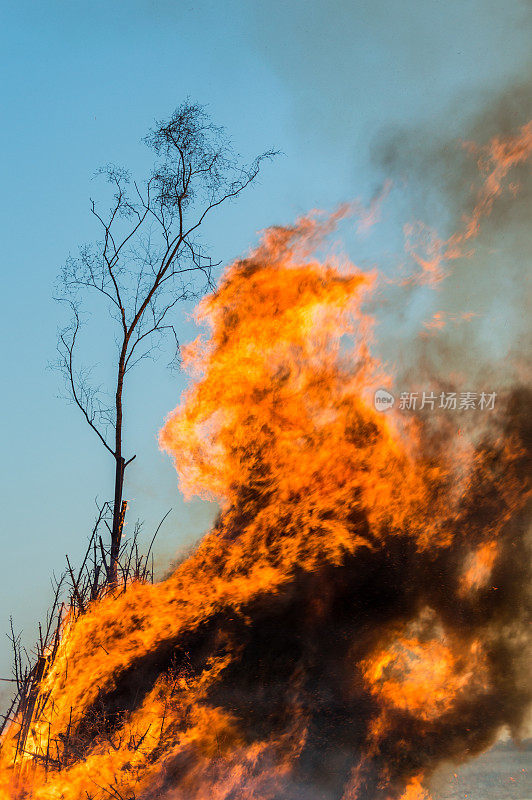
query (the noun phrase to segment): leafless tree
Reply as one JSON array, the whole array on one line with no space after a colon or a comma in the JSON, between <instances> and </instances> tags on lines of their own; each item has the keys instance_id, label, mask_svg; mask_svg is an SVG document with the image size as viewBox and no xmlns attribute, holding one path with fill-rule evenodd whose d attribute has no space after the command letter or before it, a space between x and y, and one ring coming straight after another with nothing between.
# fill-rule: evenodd
<instances>
[{"instance_id":1,"label":"leafless tree","mask_svg":"<svg viewBox=\"0 0 532 800\"><path fill-rule=\"evenodd\" d=\"M126 170L110 165L100 171L112 187L113 200L106 213L92 199L90 210L101 229L101 240L81 247L78 256L67 260L60 277L61 299L69 304L72 314L71 324L61 331L58 339L59 365L64 374L70 397L115 463L114 496L111 502L112 520L109 524L111 539L107 571L110 585L116 584L124 513L123 491L125 470L136 456L123 453L124 415L124 387L129 370L154 351L164 336L171 336L178 359L179 347L175 326L177 305L198 291L194 277L202 277L202 289L211 286L212 261L204 252L198 239L200 226L212 211L241 193L257 176L263 160L274 155L273 151L266 152L247 166L241 165L222 129L211 123L203 108L186 101L166 121L158 122L143 140L155 153L154 166L145 181L134 181ZM91 292L104 302L116 326L115 376L111 387L100 387L91 382L91 371L78 364L78 339L82 322L81 303Z\"/></svg>"}]
</instances>

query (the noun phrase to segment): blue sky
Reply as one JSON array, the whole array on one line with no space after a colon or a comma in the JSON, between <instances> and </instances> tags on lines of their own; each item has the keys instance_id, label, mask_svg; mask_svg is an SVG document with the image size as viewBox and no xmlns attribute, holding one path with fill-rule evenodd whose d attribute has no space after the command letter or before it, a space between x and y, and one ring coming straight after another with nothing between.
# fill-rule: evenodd
<instances>
[{"instance_id":1,"label":"blue sky","mask_svg":"<svg viewBox=\"0 0 532 800\"><path fill-rule=\"evenodd\" d=\"M57 326L65 319L53 299L55 278L66 257L97 234L88 210L90 196L98 197L101 187L91 178L100 164L123 163L141 174L149 163L141 138L156 118L164 117L187 96L206 105L215 122L224 125L246 159L272 146L283 152L239 202L223 209L204 231L214 256L226 262L250 248L260 228L284 222L313 207L329 208L355 195L369 201L384 178L373 157L375 140L390 131L429 123L456 136L492 93L519 81L530 61L530 4L524 1L464 0L390 0L282 2L278 0L179 1L29 2L3 4L1 30L3 121L1 128L3 345L2 438L2 538L3 578L0 589L0 631L7 630L10 613L30 639L50 597L50 573L63 569L65 552L79 560L91 525L94 498L105 499L110 493L112 465L74 409L59 398L61 378L46 365L54 359ZM185 505L178 496L174 471L167 457L157 452L156 435L165 415L176 405L186 378L166 371L162 364L149 364L130 381L127 440L138 455L124 496L132 501L131 517L145 518L147 534L166 509L174 507L158 549L163 560L207 529L215 508L197 501ZM395 246L392 233L374 244L361 243L358 258L368 259ZM9 671L9 650L0 640L0 674ZM193 324L184 320L181 329L184 341L194 336Z\"/></svg>"}]
</instances>

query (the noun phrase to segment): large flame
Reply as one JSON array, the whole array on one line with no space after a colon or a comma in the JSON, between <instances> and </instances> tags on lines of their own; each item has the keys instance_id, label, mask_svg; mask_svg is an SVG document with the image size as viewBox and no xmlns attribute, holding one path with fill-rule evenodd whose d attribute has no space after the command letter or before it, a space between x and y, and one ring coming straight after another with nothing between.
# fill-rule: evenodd
<instances>
[{"instance_id":1,"label":"large flame","mask_svg":"<svg viewBox=\"0 0 532 800\"><path fill-rule=\"evenodd\" d=\"M60 647L42 680L23 753L17 752L17 722L6 731L0 756L0 798L164 800L334 798L381 800L427 798L426 782L440 761L469 757L493 743L504 726L518 734L532 696L525 669L529 639L527 516L531 443L528 390L515 389L470 447L427 428L423 422L378 413L371 404L372 390L387 380L370 353L372 322L363 305L378 279L339 259L320 261L311 256L315 245L337 220L321 221L314 214L290 228L268 229L256 251L228 268L218 291L199 304L198 316L211 330L187 349L186 360L197 380L161 431L161 445L173 456L183 491L218 498L222 509L215 527L170 577L156 585L136 583L117 596L104 596L73 622L66 618ZM497 191L480 196L486 214ZM472 236L472 218L463 237Z\"/></svg>"}]
</instances>

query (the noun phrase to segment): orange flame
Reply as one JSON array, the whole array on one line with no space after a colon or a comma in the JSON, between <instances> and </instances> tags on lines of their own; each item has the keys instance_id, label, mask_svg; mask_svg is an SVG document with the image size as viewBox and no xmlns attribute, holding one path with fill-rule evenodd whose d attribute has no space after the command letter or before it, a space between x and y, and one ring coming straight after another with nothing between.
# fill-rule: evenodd
<instances>
[{"instance_id":1,"label":"orange flame","mask_svg":"<svg viewBox=\"0 0 532 800\"><path fill-rule=\"evenodd\" d=\"M400 635L390 645L373 654L362 666L364 676L371 688L386 702L399 709L412 712L427 720L439 717L451 708L465 689L469 692L482 690L486 685L487 671L481 655L479 642L473 642L465 653L460 654L457 646L453 648L439 638L429 638L422 640Z\"/></svg>"},{"instance_id":2,"label":"orange flame","mask_svg":"<svg viewBox=\"0 0 532 800\"><path fill-rule=\"evenodd\" d=\"M402 795L401 800L430 800L430 797L426 790L423 788L420 777L417 776L412 778L408 785L404 794Z\"/></svg>"},{"instance_id":3,"label":"orange flame","mask_svg":"<svg viewBox=\"0 0 532 800\"><path fill-rule=\"evenodd\" d=\"M486 584L492 572L497 556L497 543L494 541L489 541L482 544L477 550L473 552L468 560L468 564L463 576L463 585L464 591L480 588Z\"/></svg>"},{"instance_id":4,"label":"orange flame","mask_svg":"<svg viewBox=\"0 0 532 800\"><path fill-rule=\"evenodd\" d=\"M183 492L218 498L223 510L214 528L171 576L157 585L134 584L122 593L101 597L78 619L65 618L60 647L39 685L36 707L22 753L18 750L20 718L6 731L0 754L0 799L102 800L107 797L179 800L246 798L291 800L301 794L377 800L429 800L423 786L439 760L462 757L465 745L474 753L489 745L504 725L518 726L531 698L518 670L528 637L525 608L514 600L527 584L525 507L530 494L528 434L522 415L530 396L511 395L506 416L474 447L454 449L446 434L441 441L419 421L376 412L371 401L372 389L387 383L380 364L371 357L372 321L364 306L377 281L345 260L318 261L311 253L351 209L346 206L330 218L309 215L290 228L268 229L256 251L228 268L217 292L200 303L197 316L211 331L188 347L184 359L197 380L161 429L160 443L173 457ZM462 233L446 245L447 256L475 233L478 215L489 213L509 168L530 153L531 126L507 144L497 140L481 155L486 184ZM501 582L497 593L480 592L498 562Z\"/></svg>"},{"instance_id":5,"label":"orange flame","mask_svg":"<svg viewBox=\"0 0 532 800\"><path fill-rule=\"evenodd\" d=\"M513 182L506 187L505 180L512 169L528 160L532 152L532 121L521 128L517 134L506 138L496 137L482 148L473 143L467 143L463 146L471 153L478 154L477 162L482 178L482 185L478 192L473 210L462 218L462 229L454 233L446 240L440 238L436 232L421 222L410 223L404 226L405 242L406 250L420 269L419 273L407 279L407 282L429 283L436 284L447 275L446 263L472 254L464 247L478 236L482 220L490 215L495 202L507 188L515 194L518 188Z\"/></svg>"}]
</instances>

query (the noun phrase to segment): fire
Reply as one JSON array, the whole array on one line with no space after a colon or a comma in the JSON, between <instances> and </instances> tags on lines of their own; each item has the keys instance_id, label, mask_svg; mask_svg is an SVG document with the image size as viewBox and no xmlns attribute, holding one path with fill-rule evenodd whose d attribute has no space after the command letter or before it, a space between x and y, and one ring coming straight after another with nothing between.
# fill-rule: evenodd
<instances>
[{"instance_id":1,"label":"fire","mask_svg":"<svg viewBox=\"0 0 532 800\"><path fill-rule=\"evenodd\" d=\"M447 274L447 265L454 260L470 255L472 251L472 243L479 233L482 220L489 216L497 199L507 190L517 194L519 187L512 183L506 186L505 181L512 168L527 161L532 153L532 122L528 122L514 136L496 137L483 147L479 147L473 142L464 143L464 149L477 156L478 167L483 180L471 212L463 216L461 229L453 233L449 238L442 240L436 232L420 221L406 224L404 228L406 250L420 269L418 274L407 277L407 282L438 284Z\"/></svg>"},{"instance_id":2,"label":"fire","mask_svg":"<svg viewBox=\"0 0 532 800\"><path fill-rule=\"evenodd\" d=\"M463 583L464 591L478 589L486 585L488 580L492 573L497 557L497 543L494 541L488 541L479 546L477 550L470 555L463 577Z\"/></svg>"},{"instance_id":3,"label":"fire","mask_svg":"<svg viewBox=\"0 0 532 800\"><path fill-rule=\"evenodd\" d=\"M373 388L391 383L370 351L374 324L365 307L379 280L344 259L317 260L314 248L349 209L342 209L334 219L311 214L292 227L266 230L258 248L228 268L217 292L201 302L196 315L209 331L186 349L186 363L196 380L161 430L160 444L173 457L183 492L216 498L221 506L220 518L194 551L166 580L154 585L135 583L124 592L97 598L83 616L65 616L59 649L43 670L31 723L20 753L20 719L5 732L0 755L0 799L101 800L105 798L183 800L250 798L264 800L329 797L350 800L427 800L426 784L437 764L479 752L492 743L505 725L518 731L532 695L522 678L528 643L527 587L530 578L526 511L530 493L529 392L522 388L509 393L505 408L469 448L426 429L424 421L376 412L372 403ZM495 169L477 203L488 213L504 173ZM496 141L493 158L520 159L528 145L506 149ZM497 571L497 592L484 591Z\"/></svg>"},{"instance_id":4,"label":"fire","mask_svg":"<svg viewBox=\"0 0 532 800\"><path fill-rule=\"evenodd\" d=\"M420 778L416 776L410 781L404 794L402 795L401 800L430 800L430 797L423 787Z\"/></svg>"},{"instance_id":5,"label":"fire","mask_svg":"<svg viewBox=\"0 0 532 800\"><path fill-rule=\"evenodd\" d=\"M411 630L400 632L385 646L373 653L361 665L364 678L370 687L382 700L398 709L413 713L427 720L439 717L450 709L465 689L469 692L483 690L486 686L487 671L485 662L480 651L480 642L474 641L462 652L458 642L450 643L441 631L424 631L424 636L414 636L412 629L419 629L419 624L410 625Z\"/></svg>"}]
</instances>

